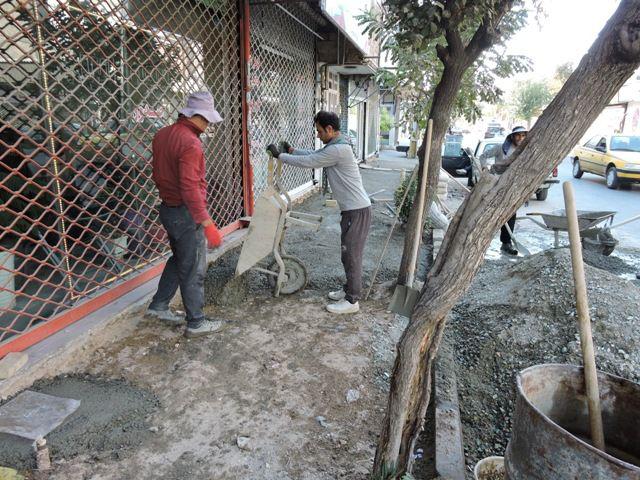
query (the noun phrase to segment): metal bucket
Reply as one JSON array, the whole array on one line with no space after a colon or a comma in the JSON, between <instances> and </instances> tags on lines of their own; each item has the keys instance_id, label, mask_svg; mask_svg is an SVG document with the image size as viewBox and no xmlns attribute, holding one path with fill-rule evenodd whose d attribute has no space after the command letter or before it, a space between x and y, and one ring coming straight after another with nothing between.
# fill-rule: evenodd
<instances>
[{"instance_id":1,"label":"metal bucket","mask_svg":"<svg viewBox=\"0 0 640 480\"><path fill-rule=\"evenodd\" d=\"M589 444L589 422L582 367L559 364L536 365L519 373L517 380L517 397L512 436L505 455L505 466L508 480L611 479L640 480L640 385L613 375L598 372L604 431L607 453L600 451Z\"/></svg>"}]
</instances>

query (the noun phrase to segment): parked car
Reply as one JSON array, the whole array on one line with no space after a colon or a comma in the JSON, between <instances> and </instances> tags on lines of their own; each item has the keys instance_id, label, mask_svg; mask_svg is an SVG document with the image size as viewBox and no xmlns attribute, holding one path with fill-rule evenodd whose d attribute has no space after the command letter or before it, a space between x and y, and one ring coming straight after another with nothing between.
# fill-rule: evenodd
<instances>
[{"instance_id":1,"label":"parked car","mask_svg":"<svg viewBox=\"0 0 640 480\"><path fill-rule=\"evenodd\" d=\"M463 134L446 134L442 149L442 168L455 177L469 177L471 170L471 160L468 154L463 148Z\"/></svg>"},{"instance_id":2,"label":"parked car","mask_svg":"<svg viewBox=\"0 0 640 480\"><path fill-rule=\"evenodd\" d=\"M473 154L475 159L479 159L481 155L503 144L505 139L503 136L499 138L492 138L479 141ZM548 194L548 190L553 184L560 183L557 179L558 175L558 168L556 167L540 187L536 190L535 194L538 201L546 201ZM495 158L491 157L486 160L488 166L492 165L495 161ZM479 162L471 162L478 167L471 167L479 169ZM476 177L476 175L472 175L471 177ZM472 182L470 177L470 184Z\"/></svg>"},{"instance_id":3,"label":"parked car","mask_svg":"<svg viewBox=\"0 0 640 480\"><path fill-rule=\"evenodd\" d=\"M497 137L504 136L505 132L505 129L501 125L496 123L493 123L488 125L487 129L485 132L484 136L486 139L491 138Z\"/></svg>"},{"instance_id":4,"label":"parked car","mask_svg":"<svg viewBox=\"0 0 640 480\"><path fill-rule=\"evenodd\" d=\"M396 151L406 153L409 151L410 147L410 138L407 136L401 136L398 140L398 142L396 146Z\"/></svg>"},{"instance_id":5,"label":"parked car","mask_svg":"<svg viewBox=\"0 0 640 480\"><path fill-rule=\"evenodd\" d=\"M571 154L573 165L573 176L578 179L582 177L585 172L591 173L605 177L607 187L611 189L617 189L621 186L628 186L632 183L640 182L640 136L618 135L598 135L593 137L583 145L575 147Z\"/></svg>"}]
</instances>

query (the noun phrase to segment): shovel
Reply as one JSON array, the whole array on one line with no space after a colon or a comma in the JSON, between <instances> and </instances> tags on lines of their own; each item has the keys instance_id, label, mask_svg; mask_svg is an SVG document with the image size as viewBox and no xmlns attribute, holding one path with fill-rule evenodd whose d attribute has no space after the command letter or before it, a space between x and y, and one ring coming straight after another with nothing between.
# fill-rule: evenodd
<instances>
[{"instance_id":1,"label":"shovel","mask_svg":"<svg viewBox=\"0 0 640 480\"><path fill-rule=\"evenodd\" d=\"M407 317L411 317L412 312L419 296L419 291L413 287L417 257L422 236L423 224L424 203L426 190L426 183L428 175L428 167L430 154L432 131L432 120L430 119L428 123L426 147L418 200L418 206L416 226L416 230L412 247L408 271L407 285L397 285L391 301L390 310L395 313Z\"/></svg>"}]
</instances>

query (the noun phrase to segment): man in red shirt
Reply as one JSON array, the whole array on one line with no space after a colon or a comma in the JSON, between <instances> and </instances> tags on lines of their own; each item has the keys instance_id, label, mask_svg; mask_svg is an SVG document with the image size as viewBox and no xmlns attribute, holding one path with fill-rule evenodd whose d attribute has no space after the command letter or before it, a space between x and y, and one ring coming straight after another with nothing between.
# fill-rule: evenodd
<instances>
[{"instance_id":1,"label":"man in red shirt","mask_svg":"<svg viewBox=\"0 0 640 480\"><path fill-rule=\"evenodd\" d=\"M186 107L181 109L177 122L158 131L153 140L153 178L162 201L159 210L160 219L167 233L172 253L164 268L157 291L147 311L147 315L176 325L184 323L184 318L175 314L168 307L179 286L186 315L186 337L202 336L216 332L223 326L221 321L206 318L203 311L204 303L204 280L206 272L206 248L218 247L222 241L222 236L207 212L206 202L205 161L200 136L210 124L219 122L223 119L215 109L212 95L208 92L199 92L189 96Z\"/></svg>"}]
</instances>

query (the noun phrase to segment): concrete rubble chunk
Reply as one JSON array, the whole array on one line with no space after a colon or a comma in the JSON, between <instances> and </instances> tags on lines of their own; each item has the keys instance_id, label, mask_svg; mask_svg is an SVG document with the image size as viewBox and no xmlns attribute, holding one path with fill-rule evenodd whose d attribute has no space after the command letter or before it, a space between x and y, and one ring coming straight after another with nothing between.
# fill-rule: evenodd
<instances>
[{"instance_id":1,"label":"concrete rubble chunk","mask_svg":"<svg viewBox=\"0 0 640 480\"><path fill-rule=\"evenodd\" d=\"M250 438L248 437L242 436L238 436L237 439L237 446L242 450L250 450Z\"/></svg>"},{"instance_id":2,"label":"concrete rubble chunk","mask_svg":"<svg viewBox=\"0 0 640 480\"><path fill-rule=\"evenodd\" d=\"M358 390L354 389L349 389L346 395L346 399L347 403L352 403L356 401L360 398L360 393Z\"/></svg>"},{"instance_id":3,"label":"concrete rubble chunk","mask_svg":"<svg viewBox=\"0 0 640 480\"><path fill-rule=\"evenodd\" d=\"M28 359L28 354L24 352L11 352L0 360L0 380L4 380L10 378L16 373L27 363Z\"/></svg>"}]
</instances>

